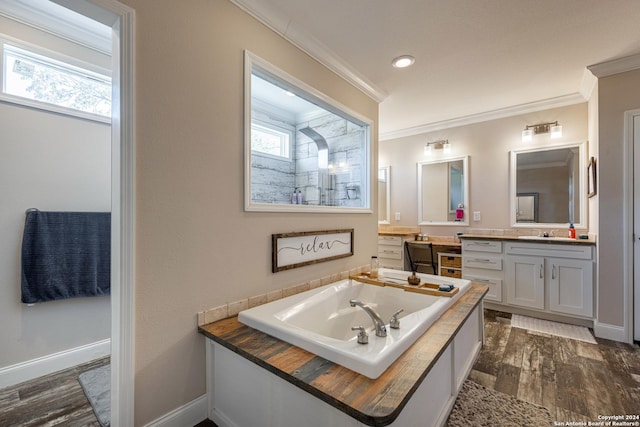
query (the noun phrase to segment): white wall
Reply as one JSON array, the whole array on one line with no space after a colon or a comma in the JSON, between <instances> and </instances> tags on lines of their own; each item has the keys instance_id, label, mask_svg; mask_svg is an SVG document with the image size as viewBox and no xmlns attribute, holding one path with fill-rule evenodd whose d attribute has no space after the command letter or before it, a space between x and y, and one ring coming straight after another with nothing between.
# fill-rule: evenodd
<instances>
[{"instance_id":1,"label":"white wall","mask_svg":"<svg viewBox=\"0 0 640 427\"><path fill-rule=\"evenodd\" d=\"M41 210L110 211L110 126L33 110L2 103L0 107L0 126L2 133L0 144L0 236L0 288L0 339L3 349L0 353L0 367L3 367L108 338L110 333L110 305L108 297L85 298L48 302L29 307L20 303L20 251L26 209L34 207Z\"/></svg>"},{"instance_id":2,"label":"white wall","mask_svg":"<svg viewBox=\"0 0 640 427\"><path fill-rule=\"evenodd\" d=\"M26 209L92 211L110 211L110 125L63 116L5 103L0 103L0 233L0 338L0 369L23 362L109 338L110 334L110 297L83 298L49 302L29 307L20 303L20 252ZM78 47L2 18L2 32L34 42L42 42L50 48L58 47L69 54L78 52ZM95 54L88 52L87 56L94 58Z\"/></svg>"},{"instance_id":3,"label":"white wall","mask_svg":"<svg viewBox=\"0 0 640 427\"><path fill-rule=\"evenodd\" d=\"M439 149L430 157L424 155L423 150L427 142L445 139L452 143L452 152L447 157L469 156L469 194L470 206L466 207L465 215L469 216L474 211L481 211L481 220L477 222L470 220L470 228L483 228L510 229L509 192L509 152L514 149L529 147L539 147L553 144L586 141L588 137L587 116L587 103L575 105L505 118L391 140L379 141L379 164L391 165L391 226L416 226L418 209L416 167L417 162L441 158L446 158ZM526 125L557 121L563 126L563 138L551 140L548 134L535 136L533 141L525 145L521 140L521 132ZM456 226L430 226L422 228L423 232L432 235L452 236L459 231L465 232L468 227ZM401 212L401 221L395 221L394 212Z\"/></svg>"}]
</instances>

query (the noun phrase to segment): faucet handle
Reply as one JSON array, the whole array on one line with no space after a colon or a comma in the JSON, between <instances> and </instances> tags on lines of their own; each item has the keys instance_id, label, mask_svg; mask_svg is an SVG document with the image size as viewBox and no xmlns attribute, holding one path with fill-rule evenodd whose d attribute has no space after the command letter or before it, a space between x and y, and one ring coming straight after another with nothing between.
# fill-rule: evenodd
<instances>
[{"instance_id":1,"label":"faucet handle","mask_svg":"<svg viewBox=\"0 0 640 427\"><path fill-rule=\"evenodd\" d=\"M356 326L351 328L352 331L358 330L359 332L357 336L357 342L360 344L367 344L368 342L368 335L365 330L366 329L362 326Z\"/></svg>"},{"instance_id":2,"label":"faucet handle","mask_svg":"<svg viewBox=\"0 0 640 427\"><path fill-rule=\"evenodd\" d=\"M402 312L404 311L404 309L400 309L400 310L396 312L391 316L390 321L390 327L394 329L399 329L400 327L400 322L397 316Z\"/></svg>"}]
</instances>

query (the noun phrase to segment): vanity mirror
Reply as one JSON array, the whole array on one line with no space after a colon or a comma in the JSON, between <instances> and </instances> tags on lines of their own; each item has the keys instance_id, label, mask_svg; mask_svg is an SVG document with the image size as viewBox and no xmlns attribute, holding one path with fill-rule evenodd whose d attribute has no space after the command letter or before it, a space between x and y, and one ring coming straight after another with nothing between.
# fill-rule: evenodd
<instances>
[{"instance_id":1,"label":"vanity mirror","mask_svg":"<svg viewBox=\"0 0 640 427\"><path fill-rule=\"evenodd\" d=\"M469 202L468 179L468 156L422 162L417 163L418 197L418 219L419 225L468 225L468 206ZM457 218L456 211L462 204L462 218Z\"/></svg>"},{"instance_id":2,"label":"vanity mirror","mask_svg":"<svg viewBox=\"0 0 640 427\"><path fill-rule=\"evenodd\" d=\"M537 227L564 228L571 222L578 228L586 227L585 167L586 161L585 142L517 150L511 151L510 180L510 191L511 221L514 227Z\"/></svg>"},{"instance_id":3,"label":"vanity mirror","mask_svg":"<svg viewBox=\"0 0 640 427\"><path fill-rule=\"evenodd\" d=\"M245 211L301 212L373 212L370 205L371 159L371 130L372 122L304 83L249 52L245 52Z\"/></svg>"},{"instance_id":4,"label":"vanity mirror","mask_svg":"<svg viewBox=\"0 0 640 427\"><path fill-rule=\"evenodd\" d=\"M385 167L379 167L378 172L378 210L379 224L390 224L390 165Z\"/></svg>"}]
</instances>

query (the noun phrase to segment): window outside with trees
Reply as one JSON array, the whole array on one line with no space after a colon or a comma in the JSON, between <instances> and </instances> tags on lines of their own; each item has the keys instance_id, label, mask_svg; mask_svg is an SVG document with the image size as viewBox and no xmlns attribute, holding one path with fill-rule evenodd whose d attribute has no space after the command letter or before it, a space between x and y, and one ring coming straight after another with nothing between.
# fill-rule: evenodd
<instances>
[{"instance_id":1,"label":"window outside with trees","mask_svg":"<svg viewBox=\"0 0 640 427\"><path fill-rule=\"evenodd\" d=\"M54 59L5 43L3 47L3 84L2 88L3 98L16 102L22 100L35 101L36 105L27 102L28 105L75 115L80 112L83 117L99 116L103 118L111 118L111 108L112 86L110 77Z\"/></svg>"}]
</instances>

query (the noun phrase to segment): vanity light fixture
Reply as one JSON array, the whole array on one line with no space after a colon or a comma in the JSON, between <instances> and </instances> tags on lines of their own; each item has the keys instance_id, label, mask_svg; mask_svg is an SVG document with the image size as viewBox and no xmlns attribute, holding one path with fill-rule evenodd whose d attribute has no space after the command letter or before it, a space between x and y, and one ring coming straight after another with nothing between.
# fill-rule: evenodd
<instances>
[{"instance_id":1,"label":"vanity light fixture","mask_svg":"<svg viewBox=\"0 0 640 427\"><path fill-rule=\"evenodd\" d=\"M428 142L426 146L425 144L424 150L424 154L426 155L430 155L433 153L433 149L442 149L443 153L447 154L451 153L451 142L450 144L448 140L437 140L439 141Z\"/></svg>"},{"instance_id":2,"label":"vanity light fixture","mask_svg":"<svg viewBox=\"0 0 640 427\"><path fill-rule=\"evenodd\" d=\"M446 154L450 154L451 152L451 145L448 141L443 144L443 153Z\"/></svg>"},{"instance_id":3,"label":"vanity light fixture","mask_svg":"<svg viewBox=\"0 0 640 427\"><path fill-rule=\"evenodd\" d=\"M544 123L533 125L527 125L522 132L522 142L530 142L534 135L545 133L550 133L550 138L558 138L562 136L562 126L556 121L554 122Z\"/></svg>"},{"instance_id":4,"label":"vanity light fixture","mask_svg":"<svg viewBox=\"0 0 640 427\"><path fill-rule=\"evenodd\" d=\"M413 56L409 55L403 55L393 59L392 62L393 67L398 68L405 68L410 66L414 64L415 63L415 59Z\"/></svg>"}]
</instances>

